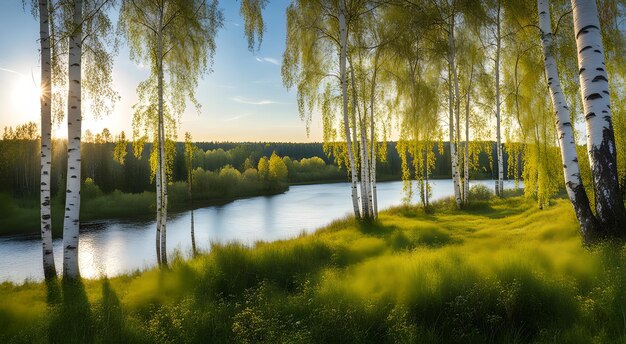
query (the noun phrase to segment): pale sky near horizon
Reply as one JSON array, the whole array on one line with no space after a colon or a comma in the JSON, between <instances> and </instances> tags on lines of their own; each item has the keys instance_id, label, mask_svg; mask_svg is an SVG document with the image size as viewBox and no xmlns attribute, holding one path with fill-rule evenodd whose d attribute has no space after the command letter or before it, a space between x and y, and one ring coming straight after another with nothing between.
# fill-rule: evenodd
<instances>
[{"instance_id":1,"label":"pale sky near horizon","mask_svg":"<svg viewBox=\"0 0 626 344\"><path fill-rule=\"evenodd\" d=\"M205 74L199 83L196 94L202 106L200 115L191 107L181 116L177 139L182 140L185 131L190 131L195 141L266 141L317 142L322 141L322 131L319 117L314 116L311 126L311 134L307 137L305 124L298 116L295 90L288 91L282 86L280 65L285 44L285 10L290 0L271 0L263 14L266 26L261 48L253 54L248 50L243 31L243 21L239 14L239 1L226 0L219 3L224 15L224 25L216 38L217 48L211 74ZM21 0L0 0L0 41L0 96L0 128L21 124L29 121L40 122L37 87L40 77L39 62L38 21L33 18L29 9L23 9ZM88 114L84 114L83 131L89 129L96 134L106 127L115 134L123 130L131 134L132 106L137 100L135 89L137 85L148 77L148 71L130 60L128 48L122 43L114 65L114 86L121 96L112 115L97 120ZM52 129L56 137L66 137L66 123ZM117 11L113 20L117 22Z\"/></svg>"}]
</instances>

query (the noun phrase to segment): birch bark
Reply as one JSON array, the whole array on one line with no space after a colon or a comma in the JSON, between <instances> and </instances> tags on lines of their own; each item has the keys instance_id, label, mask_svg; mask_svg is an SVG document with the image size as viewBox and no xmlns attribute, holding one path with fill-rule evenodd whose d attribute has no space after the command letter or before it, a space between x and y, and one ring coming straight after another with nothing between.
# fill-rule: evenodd
<instances>
[{"instance_id":1,"label":"birch bark","mask_svg":"<svg viewBox=\"0 0 626 344\"><path fill-rule=\"evenodd\" d=\"M608 76L606 70L598 12L596 2L588 0L572 0L574 26L578 56L579 74L582 100L586 123L587 135L587 145L593 178L596 201L596 213L603 230L625 233L626 229L626 212L619 188L617 168L615 143L610 102Z\"/></svg>"},{"instance_id":2,"label":"birch bark","mask_svg":"<svg viewBox=\"0 0 626 344\"><path fill-rule=\"evenodd\" d=\"M379 56L377 51L374 63L374 71L372 79L372 86L370 98L370 129L371 151L370 181L371 183L371 192L369 196L371 201L372 215L374 219L377 218L378 214L377 198L376 189L376 162L377 158L376 153L375 124L374 104L375 94L375 89L377 73L378 60Z\"/></svg>"},{"instance_id":3,"label":"birch bark","mask_svg":"<svg viewBox=\"0 0 626 344\"><path fill-rule=\"evenodd\" d=\"M68 73L69 80L68 89L68 159L67 180L63 240L64 255L63 262L63 277L73 279L80 278L78 259L79 231L80 198L81 168L81 154L80 150L81 136L81 66L82 44L82 16L83 0L74 0L73 31L69 38Z\"/></svg>"},{"instance_id":4,"label":"birch bark","mask_svg":"<svg viewBox=\"0 0 626 344\"><path fill-rule=\"evenodd\" d=\"M458 108L457 104L458 90L458 76L455 63L455 40L454 36L455 16L453 15L449 25L449 58L449 96L450 116L449 120L450 130L449 134L453 184L454 186L454 195L457 207L460 207L462 203L461 201L460 186L460 179L458 161L458 154L456 150L454 127L455 119L455 111L457 120L458 120ZM454 92L453 89L453 85L454 83Z\"/></svg>"},{"instance_id":5,"label":"birch bark","mask_svg":"<svg viewBox=\"0 0 626 344\"><path fill-rule=\"evenodd\" d=\"M339 0L338 13L338 17L340 32L340 75L342 91L343 111L344 132L346 137L348 156L351 173L351 189L353 208L355 216L357 219L361 217L360 213L358 196L357 183L358 176L357 175L351 137L348 109L347 84L346 66L347 56L347 32L345 0Z\"/></svg>"},{"instance_id":6,"label":"birch bark","mask_svg":"<svg viewBox=\"0 0 626 344\"><path fill-rule=\"evenodd\" d=\"M352 129L353 129L353 137L356 143L357 137L357 123L359 124L360 138L359 150L360 158L360 165L359 163L361 177L360 181L361 187L361 208L362 212L361 214L363 218L370 218L371 214L368 198L368 170L365 133L364 125L358 102L358 92L357 92L354 74L354 67L350 61L352 67L350 71L353 97L353 105L354 121Z\"/></svg>"},{"instance_id":7,"label":"birch bark","mask_svg":"<svg viewBox=\"0 0 626 344\"><path fill-rule=\"evenodd\" d=\"M466 106L465 113L466 113L465 120L465 136L464 159L464 190L463 194L464 196L464 203L468 204L469 200L469 122L470 108L471 92L474 72L473 65L470 72L470 75L467 92Z\"/></svg>"},{"instance_id":8,"label":"birch bark","mask_svg":"<svg viewBox=\"0 0 626 344\"><path fill-rule=\"evenodd\" d=\"M161 29L163 26L163 19L161 15L160 20L158 43L158 85L158 121L159 125L158 132L158 172L160 176L160 187L161 203L156 207L160 208L160 217L158 213L158 223L161 227L157 229L157 235L160 234L158 241L160 245L160 265L167 266L166 231L167 209L167 177L165 159L165 151L164 146L165 142L164 127L163 83L164 78L163 73L163 34Z\"/></svg>"},{"instance_id":9,"label":"birch bark","mask_svg":"<svg viewBox=\"0 0 626 344\"><path fill-rule=\"evenodd\" d=\"M41 232L44 275L47 280L56 277L56 269L54 259L51 226L51 212L50 197L51 175L51 89L52 81L51 64L50 29L48 4L48 0L39 0L38 6L40 29L41 59L41 96L40 100L41 122L41 163L40 200Z\"/></svg>"},{"instance_id":10,"label":"birch bark","mask_svg":"<svg viewBox=\"0 0 626 344\"><path fill-rule=\"evenodd\" d=\"M552 36L550 8L548 0L538 0L539 25L541 32L541 38L544 57L545 72L556 117L556 123L562 159L566 190L580 225L583 238L587 240L594 235L597 229L596 219L591 210L587 196L581 179L570 114L568 106L560 82L556 61L553 52L553 40Z\"/></svg>"},{"instance_id":11,"label":"birch bark","mask_svg":"<svg viewBox=\"0 0 626 344\"><path fill-rule=\"evenodd\" d=\"M496 50L495 71L496 93L496 131L497 149L498 171L498 176L496 189L496 193L499 197L503 195L503 186L504 172L502 152L501 131L501 112L500 89L500 66L501 44L501 29L500 20L501 5L499 0L498 2L497 17L496 22L497 26L496 33Z\"/></svg>"}]
</instances>

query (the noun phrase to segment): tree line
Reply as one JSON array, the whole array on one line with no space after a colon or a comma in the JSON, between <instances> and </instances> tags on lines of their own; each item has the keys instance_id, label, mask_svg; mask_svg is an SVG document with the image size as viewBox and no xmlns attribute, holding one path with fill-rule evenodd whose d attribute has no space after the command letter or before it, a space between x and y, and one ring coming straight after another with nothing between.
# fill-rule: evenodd
<instances>
[{"instance_id":1,"label":"tree line","mask_svg":"<svg viewBox=\"0 0 626 344\"><path fill-rule=\"evenodd\" d=\"M257 169L261 157L270 157L274 152L283 159L288 169L287 182L300 183L343 181L347 179L347 171L336 163L334 157L325 153L323 143L197 142L192 143L193 148L192 161L187 162L185 142L176 142L171 175L171 182L188 182L188 166L206 171L218 172L226 166L231 166L243 174L249 168ZM151 177L150 160L151 143L146 143L139 157L133 153L133 143L124 140L125 134L113 135L106 128L100 133L92 134L88 129L80 146L83 153L81 166L83 182L88 178L104 195L116 190L126 193L139 193L155 190L154 181ZM38 195L40 179L38 126L30 122L14 128L6 127L0 143L0 192L16 198L30 199ZM66 171L67 142L56 138L52 141L51 196L56 198L64 188ZM402 163L396 142L388 142L385 156L376 166L378 177L385 180L400 180L402 176ZM495 175L493 163L496 155L495 142L486 142L482 146L491 148L491 157L482 149L478 154L477 166L470 177L477 179L493 179ZM442 154L433 154L435 160L431 175L437 179L449 178L450 170L449 145L444 141ZM511 170L507 177L512 180L519 171ZM505 151L505 167L508 167L508 155Z\"/></svg>"}]
</instances>

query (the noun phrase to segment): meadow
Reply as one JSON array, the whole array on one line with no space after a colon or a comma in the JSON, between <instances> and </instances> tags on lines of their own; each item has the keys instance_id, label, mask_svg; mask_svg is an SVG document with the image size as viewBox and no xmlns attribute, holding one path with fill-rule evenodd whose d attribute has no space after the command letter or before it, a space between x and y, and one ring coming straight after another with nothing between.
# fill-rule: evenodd
<instances>
[{"instance_id":1,"label":"meadow","mask_svg":"<svg viewBox=\"0 0 626 344\"><path fill-rule=\"evenodd\" d=\"M271 243L260 242L249 248L237 243L218 245L190 260L184 260L176 254L169 269L143 271L128 275L73 283L60 281L15 285L5 282L0 288L0 342L15 343L63 342L198 343L279 343L355 342L360 343L462 342L553 343L623 342L626 338L624 315L626 304L626 256L622 245L604 243L591 248L582 246L576 220L568 200L558 199L541 211L535 203L520 197L476 201L465 210L454 210L450 201L439 202L428 210L406 206L393 208L381 213L377 222L364 224L349 218L339 220L313 234Z\"/></svg>"}]
</instances>

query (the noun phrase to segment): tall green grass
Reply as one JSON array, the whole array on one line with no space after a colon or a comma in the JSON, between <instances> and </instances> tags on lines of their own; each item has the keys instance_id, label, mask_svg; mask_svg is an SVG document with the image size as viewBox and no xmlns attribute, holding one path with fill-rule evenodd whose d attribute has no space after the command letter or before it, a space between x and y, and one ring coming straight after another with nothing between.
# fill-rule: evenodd
<instances>
[{"instance_id":1,"label":"tall green grass","mask_svg":"<svg viewBox=\"0 0 626 344\"><path fill-rule=\"evenodd\" d=\"M338 220L313 234L271 243L257 243L252 249L236 243L213 245L210 252L188 261L175 256L170 268L162 271L154 270L108 279L85 280L77 284L53 283L0 284L0 342L231 343L326 343L330 342L389 343L439 342L500 343L548 342L553 343L626 342L626 252L621 244L605 244L589 249L583 248L572 208L565 200L557 200L553 206L540 210L531 202L519 197L478 202L464 210L452 210L444 200L427 213L418 208L400 207L383 212L376 223L360 224L351 219Z\"/></svg>"}]
</instances>

